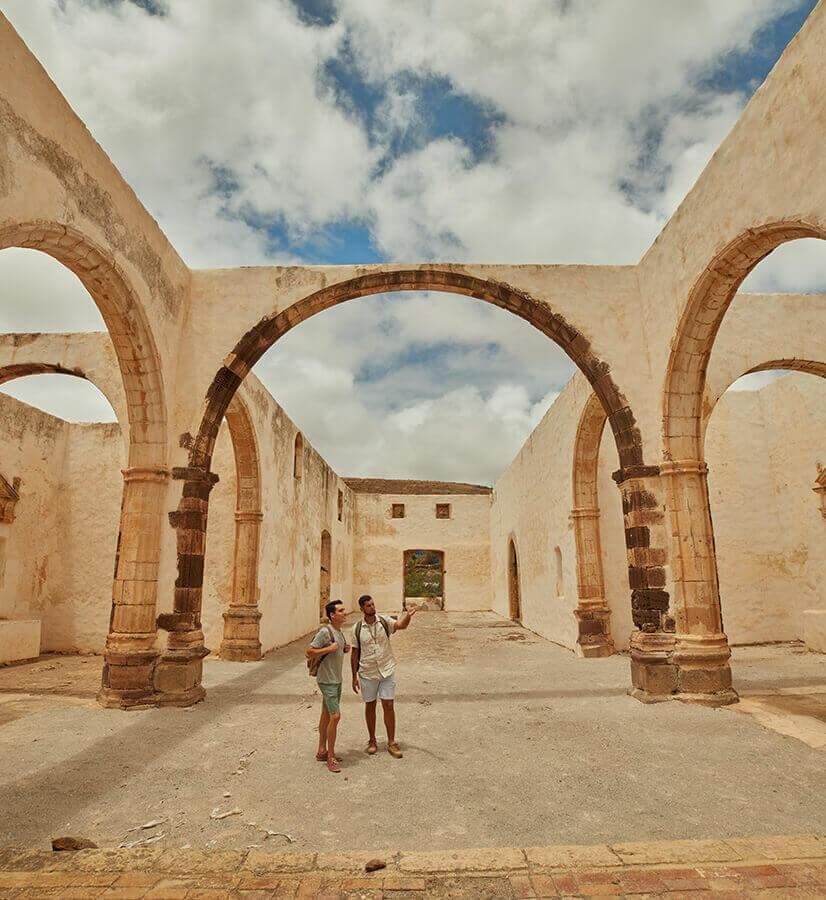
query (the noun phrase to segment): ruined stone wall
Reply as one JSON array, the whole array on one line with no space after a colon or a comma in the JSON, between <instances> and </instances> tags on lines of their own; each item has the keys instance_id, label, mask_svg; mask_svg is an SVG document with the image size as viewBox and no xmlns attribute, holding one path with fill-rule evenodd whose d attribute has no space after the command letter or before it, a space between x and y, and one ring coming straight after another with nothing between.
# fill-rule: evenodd
<instances>
[{"instance_id":1,"label":"ruined stone wall","mask_svg":"<svg viewBox=\"0 0 826 900\"><path fill-rule=\"evenodd\" d=\"M724 629L733 644L803 639L802 610L826 608L826 558L823 553L826 525L817 496L812 490L817 474L817 462L826 463L826 382L813 376L788 375L756 392L729 392L722 397L709 422L706 438L711 508L714 525Z\"/></svg>"},{"instance_id":2,"label":"ruined stone wall","mask_svg":"<svg viewBox=\"0 0 826 900\"><path fill-rule=\"evenodd\" d=\"M517 555L522 622L526 627L547 638L568 647L574 647L577 634L574 612L577 602L575 543L569 518L572 506L572 466L577 425L591 388L583 378L574 378L564 389L495 485L491 516L491 545L493 609L504 616L509 616L508 553L509 542L513 540ZM561 592L558 588L556 547L561 553ZM603 436L603 444L612 444L610 433ZM614 448L614 465L616 469L616 452Z\"/></svg>"},{"instance_id":3,"label":"ruined stone wall","mask_svg":"<svg viewBox=\"0 0 826 900\"><path fill-rule=\"evenodd\" d=\"M720 399L712 414L706 436L711 502L725 628L733 644L802 639L801 610L826 606L826 563L822 551L826 525L817 495L813 492L818 462L826 464L826 382L813 376L788 375L758 391L730 391ZM590 387L577 377L563 391L495 487L491 531L493 609L508 616L508 542L513 536L518 556L523 625L570 649L576 644L576 558L571 524L573 436ZM611 613L611 631L616 649L627 649L632 628L626 556L620 495L610 475L617 469L617 454L609 432L604 432L600 448L598 482L603 573L606 599ZM562 553L562 595L557 594L556 546Z\"/></svg>"},{"instance_id":4,"label":"ruined stone wall","mask_svg":"<svg viewBox=\"0 0 826 900\"><path fill-rule=\"evenodd\" d=\"M56 525L62 463L66 445L64 422L0 393L0 471L8 482L19 477L19 499L14 508L14 522L0 526L0 590L0 618L39 618L54 601L62 580L60 545L61 536Z\"/></svg>"},{"instance_id":5,"label":"ruined stone wall","mask_svg":"<svg viewBox=\"0 0 826 900\"><path fill-rule=\"evenodd\" d=\"M354 539L354 570L352 591L354 600L363 593L373 596L380 610L397 610L401 608L403 593L403 559L405 550L420 549L444 551L444 586L446 611L491 609L489 537L491 494L393 494L356 492L356 525ZM450 504L450 519L436 518L436 503ZM404 518L391 518L392 504L404 504Z\"/></svg>"}]
</instances>

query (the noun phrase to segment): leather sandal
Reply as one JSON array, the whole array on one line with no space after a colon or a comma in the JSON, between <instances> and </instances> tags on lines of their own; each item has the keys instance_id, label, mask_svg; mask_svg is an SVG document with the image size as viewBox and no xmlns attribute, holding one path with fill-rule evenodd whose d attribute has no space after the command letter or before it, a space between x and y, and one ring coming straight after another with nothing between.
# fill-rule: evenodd
<instances>
[{"instance_id":1,"label":"leather sandal","mask_svg":"<svg viewBox=\"0 0 826 900\"><path fill-rule=\"evenodd\" d=\"M372 755L377 752L377 744L371 741L368 744L365 751L367 754Z\"/></svg>"},{"instance_id":2,"label":"leather sandal","mask_svg":"<svg viewBox=\"0 0 826 900\"><path fill-rule=\"evenodd\" d=\"M393 743L388 743L387 748L390 755L398 759L403 758L403 753L396 742Z\"/></svg>"},{"instance_id":3,"label":"leather sandal","mask_svg":"<svg viewBox=\"0 0 826 900\"><path fill-rule=\"evenodd\" d=\"M328 757L327 762L327 766L328 770L334 773L339 773L342 771L340 765L338 761L335 757Z\"/></svg>"}]
</instances>

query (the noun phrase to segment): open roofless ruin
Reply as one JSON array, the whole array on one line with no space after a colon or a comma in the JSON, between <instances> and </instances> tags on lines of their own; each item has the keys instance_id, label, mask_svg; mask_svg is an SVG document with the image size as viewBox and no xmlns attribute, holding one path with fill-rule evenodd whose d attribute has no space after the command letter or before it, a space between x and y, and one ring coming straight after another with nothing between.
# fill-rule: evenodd
<instances>
[{"instance_id":1,"label":"open roofless ruin","mask_svg":"<svg viewBox=\"0 0 826 900\"><path fill-rule=\"evenodd\" d=\"M755 468L754 490L775 499L771 521L740 520L742 498L725 493L734 471L723 464L708 483L706 425L725 390L744 373L779 368L826 376L826 304L821 296L737 295L741 282L763 258L787 241L826 237L826 7L819 5L777 63L672 219L636 266L468 264L258 267L190 270L4 17L0 16L0 248L31 248L53 256L80 279L104 316L107 334L0 336L0 383L31 373L54 372L89 379L108 397L121 426L73 426L0 395L0 643L6 660L30 658L47 649L104 652L99 702L107 707L188 706L203 700L202 662L209 651L242 664L312 631L326 598L373 593L389 604L422 603L435 611L494 611L588 658L630 651L629 689L641 701L680 699L718 706L735 702L728 644L807 639L811 649L824 651L826 484L808 447L826 438L826 424L812 388L767 387L760 401L746 394L722 398L716 451ZM411 290L458 293L497 306L526 320L567 352L579 371L492 490L475 485L343 478L321 459L250 370L281 336L315 314L360 296ZM716 559L712 515L733 537L725 559ZM762 540L768 564L761 570L746 550Z\"/></svg>"}]
</instances>

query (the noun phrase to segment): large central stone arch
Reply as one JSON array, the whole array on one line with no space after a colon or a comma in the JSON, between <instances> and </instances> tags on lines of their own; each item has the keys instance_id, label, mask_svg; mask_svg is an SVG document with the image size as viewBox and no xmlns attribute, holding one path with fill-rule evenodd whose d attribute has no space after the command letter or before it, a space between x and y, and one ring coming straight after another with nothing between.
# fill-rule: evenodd
<instances>
[{"instance_id":1,"label":"large central stone arch","mask_svg":"<svg viewBox=\"0 0 826 900\"><path fill-rule=\"evenodd\" d=\"M160 704L185 705L202 699L201 662L206 654L200 620L209 495L217 477L209 470L220 424L242 381L265 352L289 330L315 314L352 299L389 292L428 291L461 294L495 305L523 318L560 346L588 379L610 425L617 448L620 467L617 475L629 513L626 522L630 552L647 551L651 541L651 529L637 526L634 515L656 515L655 504L640 482L657 473L657 468L645 466L641 436L629 404L613 380L608 364L596 356L587 337L543 302L507 284L437 267L374 272L330 285L259 321L241 338L214 377L206 395L202 419L190 453L188 467L174 470L172 476L185 482L178 510L169 515L177 534L178 566L173 613L160 616L157 623L169 632L168 650L159 667ZM664 590L663 553L655 553L656 565L632 565L634 579L632 599L636 621L658 625L663 612L668 609L668 595Z\"/></svg>"},{"instance_id":2,"label":"large central stone arch","mask_svg":"<svg viewBox=\"0 0 826 900\"><path fill-rule=\"evenodd\" d=\"M124 471L124 488L119 539L119 553L112 594L112 610L105 654L100 700L104 705L124 707L145 702L153 694L152 677L157 658L155 617L162 514L167 482L167 411L160 358L141 302L113 257L71 226L47 222L28 222L0 228L0 250L14 247L38 250L56 259L80 279L101 313L115 349L124 386L129 426L128 467Z\"/></svg>"}]
</instances>

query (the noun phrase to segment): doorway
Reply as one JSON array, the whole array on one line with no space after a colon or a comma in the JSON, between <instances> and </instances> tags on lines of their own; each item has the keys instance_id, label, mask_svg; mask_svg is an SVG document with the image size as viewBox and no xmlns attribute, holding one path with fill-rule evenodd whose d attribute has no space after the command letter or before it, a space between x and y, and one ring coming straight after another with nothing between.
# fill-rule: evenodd
<instances>
[{"instance_id":1,"label":"doorway","mask_svg":"<svg viewBox=\"0 0 826 900\"><path fill-rule=\"evenodd\" d=\"M511 538L509 542L508 563L509 610L511 620L517 622L521 622L521 609L520 588L517 556L514 542Z\"/></svg>"},{"instance_id":2,"label":"doorway","mask_svg":"<svg viewBox=\"0 0 826 900\"><path fill-rule=\"evenodd\" d=\"M428 609L444 609L445 596L444 587L444 552L436 550L417 550L404 551L403 592L403 608L407 609L409 604Z\"/></svg>"}]
</instances>

